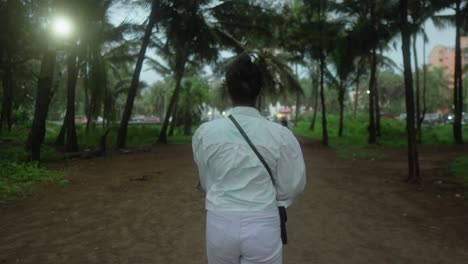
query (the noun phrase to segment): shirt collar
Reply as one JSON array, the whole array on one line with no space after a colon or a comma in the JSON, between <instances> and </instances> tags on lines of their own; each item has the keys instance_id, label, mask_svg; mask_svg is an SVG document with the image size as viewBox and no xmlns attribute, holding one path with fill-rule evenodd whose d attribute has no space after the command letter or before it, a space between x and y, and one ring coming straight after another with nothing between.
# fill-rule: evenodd
<instances>
[{"instance_id":1,"label":"shirt collar","mask_svg":"<svg viewBox=\"0 0 468 264\"><path fill-rule=\"evenodd\" d=\"M256 108L252 107L239 106L232 108L231 113L232 114L245 115L255 117L262 117L262 116L259 111Z\"/></svg>"}]
</instances>

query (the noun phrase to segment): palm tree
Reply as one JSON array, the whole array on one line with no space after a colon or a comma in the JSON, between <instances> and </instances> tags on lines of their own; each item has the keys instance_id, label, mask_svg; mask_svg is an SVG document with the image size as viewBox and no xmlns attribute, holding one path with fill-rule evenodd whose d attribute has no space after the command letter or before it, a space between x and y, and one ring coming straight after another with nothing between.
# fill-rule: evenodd
<instances>
[{"instance_id":1,"label":"palm tree","mask_svg":"<svg viewBox=\"0 0 468 264\"><path fill-rule=\"evenodd\" d=\"M146 28L144 36L143 35L140 51L138 55L136 64L129 90L123 115L122 116L118 133L116 147L119 148L125 148L128 123L130 119L133 108L134 102L137 92L139 83L140 75L148 46L151 37L153 33L153 29L156 23L156 14L161 1L158 0L153 0L151 4L151 9Z\"/></svg>"},{"instance_id":2,"label":"palm tree","mask_svg":"<svg viewBox=\"0 0 468 264\"><path fill-rule=\"evenodd\" d=\"M52 95L52 88L56 58L56 53L55 49L49 49L44 55L41 64L41 68L38 83L34 115L32 124L26 144L26 149L32 151L32 161L39 161L40 159L41 146L45 137L46 125L46 120L50 102Z\"/></svg>"},{"instance_id":3,"label":"palm tree","mask_svg":"<svg viewBox=\"0 0 468 264\"><path fill-rule=\"evenodd\" d=\"M344 111L344 103L346 91L346 87L353 83L354 81L351 75L352 73L356 73L355 64L355 59L357 52L353 46L358 40L351 39L352 34L349 34L337 39L338 44L332 52L331 57L330 57L335 69L336 73L336 79L330 72L329 77L333 81L338 88L338 100L340 108L339 115L339 125L338 136L342 137L343 133Z\"/></svg>"},{"instance_id":4,"label":"palm tree","mask_svg":"<svg viewBox=\"0 0 468 264\"><path fill-rule=\"evenodd\" d=\"M325 102L324 79L326 71L326 59L329 53L334 49L336 37L343 28L343 21L340 19L331 19L329 15L336 5L335 1L325 0L315 1L307 0L303 0L304 7L301 19L299 21L299 32L303 37L301 42L304 46L304 50L312 62L313 61L317 61L319 70L319 81L322 117L322 144L328 147L328 133L326 109Z\"/></svg>"},{"instance_id":5,"label":"palm tree","mask_svg":"<svg viewBox=\"0 0 468 264\"><path fill-rule=\"evenodd\" d=\"M354 35L353 39L360 39L358 49L360 55L367 58L370 66L369 90L369 136L368 141L371 145L377 143L377 119L376 110L377 106L376 101L377 75L378 57L377 53L379 48L385 45L394 37L397 32L397 24L394 19L395 8L396 6L394 1L375 0L345 0L339 7L339 12L344 14L350 16L349 20L353 28Z\"/></svg>"},{"instance_id":6,"label":"palm tree","mask_svg":"<svg viewBox=\"0 0 468 264\"><path fill-rule=\"evenodd\" d=\"M33 49L26 39L33 29L27 4L20 1L9 0L0 2L0 22L4 28L0 33L0 77L2 82L3 92L0 113L0 134L5 121L9 132L11 130L13 123L12 117L15 91L15 87L17 83L16 77L25 67L24 63L28 61L33 57L31 53Z\"/></svg>"},{"instance_id":7,"label":"palm tree","mask_svg":"<svg viewBox=\"0 0 468 264\"><path fill-rule=\"evenodd\" d=\"M406 108L407 112L407 127L408 149L408 167L409 171L407 181L411 183L417 183L421 182L419 167L418 153L417 149L415 127L415 120L414 97L411 63L411 36L410 25L408 21L408 0L400 0L400 25L402 37L402 47L404 67Z\"/></svg>"},{"instance_id":8,"label":"palm tree","mask_svg":"<svg viewBox=\"0 0 468 264\"><path fill-rule=\"evenodd\" d=\"M455 65L453 97L454 117L453 132L455 143L459 144L463 143L462 123L463 100L463 68L462 61L461 38L462 34L468 32L468 24L466 21L468 18L468 5L466 1L456 0L448 0L440 4L447 7L452 6L455 13L454 15L442 15L434 16L433 20L438 27L455 26L456 31L455 40Z\"/></svg>"}]
</instances>

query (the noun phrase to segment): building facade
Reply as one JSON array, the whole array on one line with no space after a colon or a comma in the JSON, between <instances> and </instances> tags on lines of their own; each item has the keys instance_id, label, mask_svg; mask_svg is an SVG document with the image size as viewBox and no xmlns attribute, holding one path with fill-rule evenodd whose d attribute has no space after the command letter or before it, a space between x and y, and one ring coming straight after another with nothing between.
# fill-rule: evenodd
<instances>
[{"instance_id":1,"label":"building facade","mask_svg":"<svg viewBox=\"0 0 468 264\"><path fill-rule=\"evenodd\" d=\"M429 56L429 67L444 68L445 73L451 81L452 84L453 82L455 70L455 47L448 47L441 45L437 45L431 52ZM462 65L466 65L468 62L468 52L464 51L464 50L468 49L468 37L461 37L461 47L463 56L462 57ZM451 85L450 88L453 89L453 85Z\"/></svg>"}]
</instances>

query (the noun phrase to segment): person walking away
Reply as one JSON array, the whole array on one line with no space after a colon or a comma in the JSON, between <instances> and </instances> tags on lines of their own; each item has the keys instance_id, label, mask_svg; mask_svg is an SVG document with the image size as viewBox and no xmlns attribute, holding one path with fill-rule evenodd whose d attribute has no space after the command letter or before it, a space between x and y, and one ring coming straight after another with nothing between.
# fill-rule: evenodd
<instances>
[{"instance_id":1,"label":"person walking away","mask_svg":"<svg viewBox=\"0 0 468 264\"><path fill-rule=\"evenodd\" d=\"M254 106L263 86L261 71L249 55L243 53L228 68L225 82L233 107L230 118L223 118L205 123L197 129L192 139L193 155L198 168L200 188L206 193L205 203L206 211L206 249L209 264L253 264L257 263L270 264L282 264L282 240L280 215L277 208L289 207L303 190L306 183L305 166L300 145L289 129L264 118ZM241 128L254 146L249 145L246 138L240 133ZM254 152L254 148L258 151L258 155ZM236 122L240 128L236 128Z\"/></svg>"}]
</instances>

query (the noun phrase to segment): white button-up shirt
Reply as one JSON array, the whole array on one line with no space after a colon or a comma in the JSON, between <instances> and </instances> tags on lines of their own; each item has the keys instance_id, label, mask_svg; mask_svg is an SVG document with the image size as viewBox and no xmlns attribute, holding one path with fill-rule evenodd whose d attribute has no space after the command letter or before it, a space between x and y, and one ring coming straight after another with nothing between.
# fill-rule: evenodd
<instances>
[{"instance_id":1,"label":"white button-up shirt","mask_svg":"<svg viewBox=\"0 0 468 264\"><path fill-rule=\"evenodd\" d=\"M261 211L283 206L289 206L296 197L303 191L306 182L305 173L305 166L300 146L297 140L290 130L261 116L256 108L246 107L234 107L231 112L270 167L277 186L274 186L266 169L245 140L230 119L224 118L205 123L194 134L192 141L194 159L198 167L201 186L206 193L206 209L213 211Z\"/></svg>"}]
</instances>

